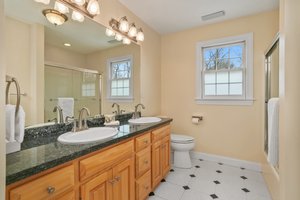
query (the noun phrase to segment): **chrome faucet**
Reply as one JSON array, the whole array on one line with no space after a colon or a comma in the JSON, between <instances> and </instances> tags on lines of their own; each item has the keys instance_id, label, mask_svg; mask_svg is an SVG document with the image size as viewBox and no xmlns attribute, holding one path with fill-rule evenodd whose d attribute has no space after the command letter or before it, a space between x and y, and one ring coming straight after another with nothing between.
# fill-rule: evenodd
<instances>
[{"instance_id":1,"label":"chrome faucet","mask_svg":"<svg viewBox=\"0 0 300 200\"><path fill-rule=\"evenodd\" d=\"M77 132L77 123L75 118L73 117L67 116L65 120L67 124L67 125L72 123L73 121L73 125L72 132Z\"/></svg>"},{"instance_id":2,"label":"chrome faucet","mask_svg":"<svg viewBox=\"0 0 300 200\"><path fill-rule=\"evenodd\" d=\"M117 110L112 112L115 114L118 115L123 114L121 113L126 111L124 110L120 110L120 105L116 103L113 103L112 106L113 109L116 105L117 106Z\"/></svg>"},{"instance_id":3,"label":"chrome faucet","mask_svg":"<svg viewBox=\"0 0 300 200\"><path fill-rule=\"evenodd\" d=\"M145 106L142 104L140 103L135 106L135 110L133 114L133 117L131 118L135 119L140 117L138 114L138 109L139 105L142 109L145 109Z\"/></svg>"},{"instance_id":4,"label":"chrome faucet","mask_svg":"<svg viewBox=\"0 0 300 200\"><path fill-rule=\"evenodd\" d=\"M79 123L78 128L79 130L78 131L84 130L88 129L87 122L87 118L89 115L90 117L90 112L88 108L84 107L82 108L81 108L79 113L79 117L78 121L79 119L78 125ZM86 118L83 118L83 116L84 110L86 112L87 116ZM84 120L84 125L82 121Z\"/></svg>"},{"instance_id":5,"label":"chrome faucet","mask_svg":"<svg viewBox=\"0 0 300 200\"><path fill-rule=\"evenodd\" d=\"M64 123L63 115L63 111L61 107L58 105L56 105L53 110L53 112L57 112L59 116L59 122L57 119L56 123L57 122L60 124Z\"/></svg>"}]
</instances>

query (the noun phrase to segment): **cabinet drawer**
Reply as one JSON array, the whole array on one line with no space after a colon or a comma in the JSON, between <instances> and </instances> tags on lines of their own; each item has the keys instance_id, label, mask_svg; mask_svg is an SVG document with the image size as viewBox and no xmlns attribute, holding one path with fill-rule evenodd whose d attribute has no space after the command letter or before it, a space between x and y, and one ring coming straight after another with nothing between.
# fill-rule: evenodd
<instances>
[{"instance_id":1,"label":"cabinet drawer","mask_svg":"<svg viewBox=\"0 0 300 200\"><path fill-rule=\"evenodd\" d=\"M134 143L132 139L131 141L121 144L90 157L85 159L81 160L79 165L80 167L80 180L84 180L92 176L105 169L114 165L122 160L123 160L132 156L134 152Z\"/></svg>"},{"instance_id":2,"label":"cabinet drawer","mask_svg":"<svg viewBox=\"0 0 300 200\"><path fill-rule=\"evenodd\" d=\"M73 191L71 192L69 192L60 196L54 199L57 200L75 200L75 192Z\"/></svg>"},{"instance_id":3,"label":"cabinet drawer","mask_svg":"<svg viewBox=\"0 0 300 200\"><path fill-rule=\"evenodd\" d=\"M139 200L143 200L147 198L149 193L151 192L151 172L149 169L149 171L136 181L136 199Z\"/></svg>"},{"instance_id":4,"label":"cabinet drawer","mask_svg":"<svg viewBox=\"0 0 300 200\"><path fill-rule=\"evenodd\" d=\"M151 144L151 137L150 133L146 133L148 134L145 134L136 138L135 140L136 152L137 152L145 148Z\"/></svg>"},{"instance_id":5,"label":"cabinet drawer","mask_svg":"<svg viewBox=\"0 0 300 200\"><path fill-rule=\"evenodd\" d=\"M160 128L153 131L152 132L152 142L154 142L161 139L162 138L166 136L170 135L170 125L166 125L166 126Z\"/></svg>"},{"instance_id":6,"label":"cabinet drawer","mask_svg":"<svg viewBox=\"0 0 300 200\"><path fill-rule=\"evenodd\" d=\"M47 199L52 198L69 190L73 188L75 180L74 176L74 166L72 165L50 173L50 174L43 176L35 180L20 186L11 190L10 193L10 200L20 200L18 199L27 200L43 200Z\"/></svg>"},{"instance_id":7,"label":"cabinet drawer","mask_svg":"<svg viewBox=\"0 0 300 200\"><path fill-rule=\"evenodd\" d=\"M147 171L151 168L151 148L150 146L145 149L141 151L136 154L136 176L137 178L144 174Z\"/></svg>"}]
</instances>

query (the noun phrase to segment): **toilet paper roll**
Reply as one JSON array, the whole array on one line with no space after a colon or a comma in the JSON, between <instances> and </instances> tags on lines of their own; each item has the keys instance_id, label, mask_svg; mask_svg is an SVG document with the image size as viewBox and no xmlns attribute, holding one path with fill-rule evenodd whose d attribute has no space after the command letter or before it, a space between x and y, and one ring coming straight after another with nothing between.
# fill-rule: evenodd
<instances>
[{"instance_id":1,"label":"toilet paper roll","mask_svg":"<svg viewBox=\"0 0 300 200\"><path fill-rule=\"evenodd\" d=\"M199 124L199 118L192 118L192 123L195 124Z\"/></svg>"}]
</instances>

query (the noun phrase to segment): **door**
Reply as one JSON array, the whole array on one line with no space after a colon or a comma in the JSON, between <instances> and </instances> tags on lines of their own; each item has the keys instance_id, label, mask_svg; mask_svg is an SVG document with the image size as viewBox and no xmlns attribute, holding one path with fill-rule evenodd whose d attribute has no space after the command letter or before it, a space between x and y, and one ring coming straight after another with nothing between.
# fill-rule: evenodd
<instances>
[{"instance_id":1,"label":"door","mask_svg":"<svg viewBox=\"0 0 300 200\"><path fill-rule=\"evenodd\" d=\"M163 177L169 172L170 168L170 136L166 136L168 137L163 138L162 143L162 156L161 160L162 168L162 175Z\"/></svg>"},{"instance_id":2,"label":"door","mask_svg":"<svg viewBox=\"0 0 300 200\"><path fill-rule=\"evenodd\" d=\"M113 182L114 180L113 189L113 200L134 200L135 196L135 184L134 179L135 181L134 170L134 158L130 158L122 162L113 168Z\"/></svg>"},{"instance_id":3,"label":"door","mask_svg":"<svg viewBox=\"0 0 300 200\"><path fill-rule=\"evenodd\" d=\"M162 155L161 150L162 152L161 144L161 140L155 142L152 147L152 187L154 187L158 185L161 180L162 176L161 158Z\"/></svg>"},{"instance_id":4,"label":"door","mask_svg":"<svg viewBox=\"0 0 300 200\"><path fill-rule=\"evenodd\" d=\"M94 178L86 183L82 186L81 187L81 194L82 200L112 200L112 187L114 183L112 179L111 181L112 174L112 170L109 170L105 172Z\"/></svg>"}]
</instances>

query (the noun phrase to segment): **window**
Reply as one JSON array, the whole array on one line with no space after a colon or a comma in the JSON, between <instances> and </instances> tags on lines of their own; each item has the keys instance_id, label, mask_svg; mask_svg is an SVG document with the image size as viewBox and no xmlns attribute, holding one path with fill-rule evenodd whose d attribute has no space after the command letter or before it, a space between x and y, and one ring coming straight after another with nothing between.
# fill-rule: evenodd
<instances>
[{"instance_id":1,"label":"window","mask_svg":"<svg viewBox=\"0 0 300 200\"><path fill-rule=\"evenodd\" d=\"M124 57L109 59L107 64L108 68L108 82L107 86L108 94L108 99L110 99L114 101L123 100L128 101L132 101L133 99L133 77L132 72L133 74L132 65L132 56L128 56Z\"/></svg>"},{"instance_id":2,"label":"window","mask_svg":"<svg viewBox=\"0 0 300 200\"><path fill-rule=\"evenodd\" d=\"M236 105L251 105L253 100L253 37L251 32L250 34L220 39L211 41L199 42L197 45L197 78L196 76L197 84L197 94L196 101L201 104L213 104Z\"/></svg>"}]
</instances>

